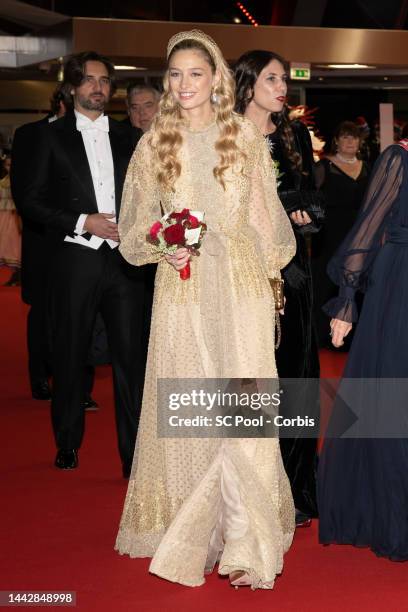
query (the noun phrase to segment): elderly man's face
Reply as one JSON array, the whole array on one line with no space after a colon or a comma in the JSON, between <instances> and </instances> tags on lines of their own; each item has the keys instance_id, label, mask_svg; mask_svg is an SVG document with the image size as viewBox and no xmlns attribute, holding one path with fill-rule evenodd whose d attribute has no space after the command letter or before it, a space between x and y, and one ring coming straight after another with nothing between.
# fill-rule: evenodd
<instances>
[{"instance_id":1,"label":"elderly man's face","mask_svg":"<svg viewBox=\"0 0 408 612\"><path fill-rule=\"evenodd\" d=\"M158 101L153 92L147 91L140 92L135 92L131 95L128 109L130 120L133 126L140 128L145 132L149 129L153 119L158 110Z\"/></svg>"}]
</instances>

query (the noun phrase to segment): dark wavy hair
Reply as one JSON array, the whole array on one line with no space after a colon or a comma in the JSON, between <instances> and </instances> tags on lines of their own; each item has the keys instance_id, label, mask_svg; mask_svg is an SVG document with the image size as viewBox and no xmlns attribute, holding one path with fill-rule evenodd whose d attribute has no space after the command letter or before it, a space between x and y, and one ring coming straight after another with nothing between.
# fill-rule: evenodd
<instances>
[{"instance_id":1,"label":"dark wavy hair","mask_svg":"<svg viewBox=\"0 0 408 612\"><path fill-rule=\"evenodd\" d=\"M61 102L63 103L67 111L71 110L73 107L73 99L70 90L72 86L67 83L61 83L55 89L50 100L50 109L52 114L55 115L59 114Z\"/></svg>"},{"instance_id":2,"label":"dark wavy hair","mask_svg":"<svg viewBox=\"0 0 408 612\"><path fill-rule=\"evenodd\" d=\"M113 95L116 90L115 68L110 59L93 51L87 51L71 56L65 65L64 70L64 83L68 84L72 87L76 87L80 86L84 79L85 75L85 66L87 61L94 61L102 63L106 68L110 81L110 94Z\"/></svg>"},{"instance_id":3,"label":"dark wavy hair","mask_svg":"<svg viewBox=\"0 0 408 612\"><path fill-rule=\"evenodd\" d=\"M243 54L237 61L234 67L234 73L236 84L236 102L235 109L238 113L243 115L253 98L255 84L261 72L271 61L276 60L287 70L288 65L285 59L276 53L265 50L251 50ZM272 120L276 127L280 133L282 142L286 155L293 169L302 171L302 159L296 148L294 136L288 115L287 107L285 106L281 113L276 113L272 114Z\"/></svg>"}]
</instances>

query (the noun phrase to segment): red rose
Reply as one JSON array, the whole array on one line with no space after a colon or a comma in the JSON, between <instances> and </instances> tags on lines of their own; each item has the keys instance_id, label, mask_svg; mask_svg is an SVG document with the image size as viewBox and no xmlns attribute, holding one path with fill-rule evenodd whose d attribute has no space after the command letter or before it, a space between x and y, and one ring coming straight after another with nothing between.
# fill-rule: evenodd
<instances>
[{"instance_id":1,"label":"red rose","mask_svg":"<svg viewBox=\"0 0 408 612\"><path fill-rule=\"evenodd\" d=\"M188 220L190 228L193 229L197 228L199 226L199 222L197 218L195 216L191 215L189 215Z\"/></svg>"},{"instance_id":2,"label":"red rose","mask_svg":"<svg viewBox=\"0 0 408 612\"><path fill-rule=\"evenodd\" d=\"M188 219L189 215L189 209L184 208L181 212L175 212L171 213L169 217L170 219L174 219L178 222Z\"/></svg>"},{"instance_id":3,"label":"red rose","mask_svg":"<svg viewBox=\"0 0 408 612\"><path fill-rule=\"evenodd\" d=\"M185 241L184 229L182 225L178 223L174 223L176 224L171 225L164 230L163 235L165 240L168 245L184 245Z\"/></svg>"},{"instance_id":4,"label":"red rose","mask_svg":"<svg viewBox=\"0 0 408 612\"><path fill-rule=\"evenodd\" d=\"M163 227L161 222L160 221L156 221L151 227L149 231L150 236L153 240L157 240L157 237L160 230Z\"/></svg>"}]
</instances>

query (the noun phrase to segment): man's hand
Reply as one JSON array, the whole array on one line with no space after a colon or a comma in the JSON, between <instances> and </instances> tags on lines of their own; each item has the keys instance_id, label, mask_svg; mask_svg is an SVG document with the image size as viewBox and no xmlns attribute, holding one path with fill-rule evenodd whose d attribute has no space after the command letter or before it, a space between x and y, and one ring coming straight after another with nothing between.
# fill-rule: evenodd
<instances>
[{"instance_id":1,"label":"man's hand","mask_svg":"<svg viewBox=\"0 0 408 612\"><path fill-rule=\"evenodd\" d=\"M119 243L119 238L118 225L109 219L115 218L115 213L96 213L88 215L84 224L84 230L89 233L105 239L110 239Z\"/></svg>"},{"instance_id":2,"label":"man's hand","mask_svg":"<svg viewBox=\"0 0 408 612\"><path fill-rule=\"evenodd\" d=\"M290 217L293 222L294 223L299 226L310 224L312 221L310 217L306 211L305 211L298 210L290 214Z\"/></svg>"},{"instance_id":3,"label":"man's hand","mask_svg":"<svg viewBox=\"0 0 408 612\"><path fill-rule=\"evenodd\" d=\"M332 337L332 344L338 348L344 344L344 339L350 332L352 328L352 324L343 321L338 319L332 319L330 323L331 330L330 334Z\"/></svg>"}]
</instances>

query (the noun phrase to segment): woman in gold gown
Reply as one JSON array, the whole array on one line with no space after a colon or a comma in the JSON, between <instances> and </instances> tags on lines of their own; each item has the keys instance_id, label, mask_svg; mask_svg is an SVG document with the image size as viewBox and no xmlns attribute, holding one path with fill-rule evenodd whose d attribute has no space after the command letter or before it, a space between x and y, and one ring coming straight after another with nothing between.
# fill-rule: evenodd
<instances>
[{"instance_id":1,"label":"woman in gold gown","mask_svg":"<svg viewBox=\"0 0 408 612\"><path fill-rule=\"evenodd\" d=\"M2 163L0 158L0 171L2 170L1 165L2 165L6 174L0 180L0 266L7 266L13 270L11 277L4 285L11 286L20 285L21 267L21 221L12 198L10 184L11 153L6 153Z\"/></svg>"},{"instance_id":2,"label":"woman in gold gown","mask_svg":"<svg viewBox=\"0 0 408 612\"><path fill-rule=\"evenodd\" d=\"M294 531L294 506L276 438L238 439L174 439L157 437L157 379L276 378L274 347L273 298L269 278L276 278L295 253L295 243L290 224L278 198L270 154L259 130L248 120L234 113L234 82L216 43L203 33L195 30L178 34L168 41L168 64L160 110L150 131L141 139L131 161L125 184L120 222L121 254L134 265L158 262L143 405L133 466L115 549L132 557L153 557L149 571L168 580L191 586L203 585L205 572L211 571L217 561L220 575L229 575L232 584L248 584L253 588L272 588L275 576L282 571L284 554L291 544ZM184 267L190 255L181 247L174 256L159 257L145 239L151 225L165 213L185 208L204 212L208 230L202 242L200 257L191 258L191 279L181 281L178 271Z\"/></svg>"}]
</instances>

